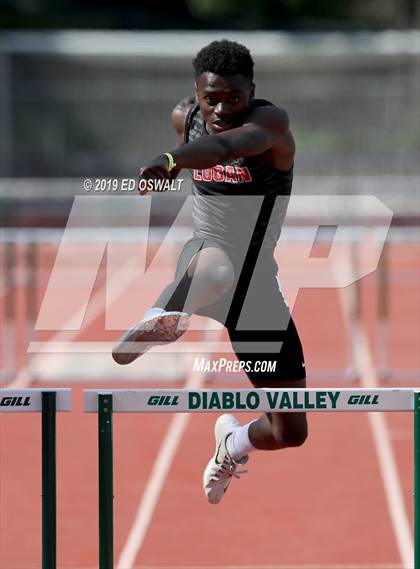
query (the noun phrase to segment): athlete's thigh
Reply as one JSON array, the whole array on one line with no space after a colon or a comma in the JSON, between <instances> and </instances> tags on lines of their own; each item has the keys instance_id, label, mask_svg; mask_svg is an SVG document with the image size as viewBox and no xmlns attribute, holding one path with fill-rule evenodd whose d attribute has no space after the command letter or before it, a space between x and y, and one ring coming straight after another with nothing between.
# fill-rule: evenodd
<instances>
[{"instance_id":1,"label":"athlete's thigh","mask_svg":"<svg viewBox=\"0 0 420 569\"><path fill-rule=\"evenodd\" d=\"M182 279L188 271L187 276L192 276L199 263L202 268L207 267L211 268L211 263L217 263L231 267L232 264L228 256L219 245L217 242L203 238L195 237L185 243L179 255L175 276L176 281Z\"/></svg>"},{"instance_id":2,"label":"athlete's thigh","mask_svg":"<svg viewBox=\"0 0 420 569\"><path fill-rule=\"evenodd\" d=\"M190 260L187 271L189 277L194 277L194 274L204 271L214 271L221 268L231 273L233 279L234 271L233 266L227 254L220 248L209 244L202 248L193 255Z\"/></svg>"},{"instance_id":3,"label":"athlete's thigh","mask_svg":"<svg viewBox=\"0 0 420 569\"><path fill-rule=\"evenodd\" d=\"M219 285L222 290L226 290L226 293L212 304L206 305L199 309L195 310L196 314L214 319L224 325L230 304L230 298L234 292L234 280L235 276L234 271L233 264L229 256L216 241L198 237L194 237L184 244L179 256L175 276L175 283L179 283L187 278L190 283L188 286L190 291L194 292L194 286L201 286L214 284L217 289Z\"/></svg>"}]
</instances>

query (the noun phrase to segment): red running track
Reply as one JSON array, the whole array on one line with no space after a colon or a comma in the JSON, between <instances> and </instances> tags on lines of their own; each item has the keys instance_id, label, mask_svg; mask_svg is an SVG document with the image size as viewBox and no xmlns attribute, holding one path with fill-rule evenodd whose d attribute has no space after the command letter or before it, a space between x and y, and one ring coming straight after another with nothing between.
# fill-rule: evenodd
<instances>
[{"instance_id":1,"label":"red running track","mask_svg":"<svg viewBox=\"0 0 420 569\"><path fill-rule=\"evenodd\" d=\"M300 568L362 567L388 569L402 567L367 414L319 414L309 415L310 437L304 447L271 453L254 453L249 464L249 474L234 482L223 502L217 506L207 505L201 490L202 471L213 451L213 426L216 415L191 415L135 562L137 568L207 567ZM58 560L60 569L97 568L97 416L82 414L82 388L99 386L89 384L87 375L86 382L73 385L73 413L58 416ZM40 417L35 415L0 415L0 569L31 569L40 567L41 477ZM115 420L115 546L117 559L125 543L163 438L171 422L171 415L118 415ZM331 291L308 290L299 295L295 315L305 347L308 368L329 365L334 369L345 366L345 325L337 295ZM401 278L391 287L391 358L397 365L419 367L416 347L419 339L417 286L412 283L416 249L400 248L392 253L391 260ZM396 461L408 517L412 521L413 505L412 417L408 414L386 414L386 423ZM363 316L371 351L375 355L374 285L371 276L362 281ZM102 314L83 334L83 338L100 338L103 330ZM19 304L19 319L23 327L22 300ZM346 385L332 379L329 386ZM120 384L100 387L125 387Z\"/></svg>"}]
</instances>

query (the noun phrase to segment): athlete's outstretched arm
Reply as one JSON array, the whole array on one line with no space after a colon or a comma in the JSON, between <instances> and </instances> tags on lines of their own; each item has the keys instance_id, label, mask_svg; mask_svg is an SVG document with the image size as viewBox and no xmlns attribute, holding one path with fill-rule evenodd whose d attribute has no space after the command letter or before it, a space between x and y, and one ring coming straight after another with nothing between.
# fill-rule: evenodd
<instances>
[{"instance_id":1,"label":"athlete's outstretched arm","mask_svg":"<svg viewBox=\"0 0 420 569\"><path fill-rule=\"evenodd\" d=\"M203 136L198 139L171 151L178 170L182 168L195 168L199 169L208 168L232 159L257 155L274 148L283 153L292 155L294 151L294 145L293 138L290 132L288 117L286 112L275 107L266 108L256 110L247 122L242 126L213 135ZM165 155L156 158L147 168L143 169L142 176L147 179L154 178L171 178L172 172L168 173L168 161Z\"/></svg>"},{"instance_id":2,"label":"athlete's outstretched arm","mask_svg":"<svg viewBox=\"0 0 420 569\"><path fill-rule=\"evenodd\" d=\"M277 146L289 145L290 141L289 121L286 112L274 107L266 108L256 111L249 121L242 126L228 130L215 135L204 136L172 152L175 161L181 168L207 168L235 158L259 155Z\"/></svg>"}]
</instances>

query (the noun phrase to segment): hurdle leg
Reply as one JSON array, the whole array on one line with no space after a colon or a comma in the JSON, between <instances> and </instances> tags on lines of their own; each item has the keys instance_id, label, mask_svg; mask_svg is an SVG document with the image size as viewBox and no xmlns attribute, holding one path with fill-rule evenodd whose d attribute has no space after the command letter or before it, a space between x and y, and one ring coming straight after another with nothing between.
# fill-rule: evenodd
<instances>
[{"instance_id":1,"label":"hurdle leg","mask_svg":"<svg viewBox=\"0 0 420 569\"><path fill-rule=\"evenodd\" d=\"M1 268L4 274L3 281L5 292L2 327L2 338L0 341L0 358L2 362L3 369L0 370L0 381L7 381L13 378L16 374L16 338L17 334L16 293L16 288L17 256L15 243L7 242L4 246L4 252L2 249Z\"/></svg>"},{"instance_id":2,"label":"hurdle leg","mask_svg":"<svg viewBox=\"0 0 420 569\"><path fill-rule=\"evenodd\" d=\"M56 569L56 392L43 392L42 395L42 569Z\"/></svg>"},{"instance_id":3,"label":"hurdle leg","mask_svg":"<svg viewBox=\"0 0 420 569\"><path fill-rule=\"evenodd\" d=\"M99 438L98 442L99 452L99 569L113 569L114 564L113 559L113 459L112 436L112 394L98 394L98 427Z\"/></svg>"},{"instance_id":4,"label":"hurdle leg","mask_svg":"<svg viewBox=\"0 0 420 569\"><path fill-rule=\"evenodd\" d=\"M358 359L357 355L358 347L358 338L360 333L361 319L361 287L360 280L354 278L354 282L348 288L348 295L349 300L348 305L349 310L347 315L348 321L347 346L347 367L345 371L345 378L350 381L355 382L360 376L360 371L358 368ZM360 246L358 242L352 241L350 245L351 265L354 277L358 273L358 269L360 262Z\"/></svg>"},{"instance_id":5,"label":"hurdle leg","mask_svg":"<svg viewBox=\"0 0 420 569\"><path fill-rule=\"evenodd\" d=\"M380 259L378 264L377 271L378 301L378 343L377 347L378 351L378 372L381 380L390 380L389 356L389 312L390 308L389 271L389 258L389 243L385 242Z\"/></svg>"}]
</instances>

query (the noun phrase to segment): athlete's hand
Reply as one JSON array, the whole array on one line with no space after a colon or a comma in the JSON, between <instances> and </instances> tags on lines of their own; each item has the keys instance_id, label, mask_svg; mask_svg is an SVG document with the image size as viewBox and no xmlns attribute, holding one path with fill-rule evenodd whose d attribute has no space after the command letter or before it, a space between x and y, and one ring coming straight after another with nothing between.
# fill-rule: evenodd
<instances>
[{"instance_id":1,"label":"athlete's hand","mask_svg":"<svg viewBox=\"0 0 420 569\"><path fill-rule=\"evenodd\" d=\"M147 167L141 168L139 176L138 186L138 190L140 195L144 195L153 190L148 187L146 189L146 184L141 180L159 180L164 179L171 180L172 178L171 174L168 170L168 160L165 155L161 155L152 161Z\"/></svg>"}]
</instances>

